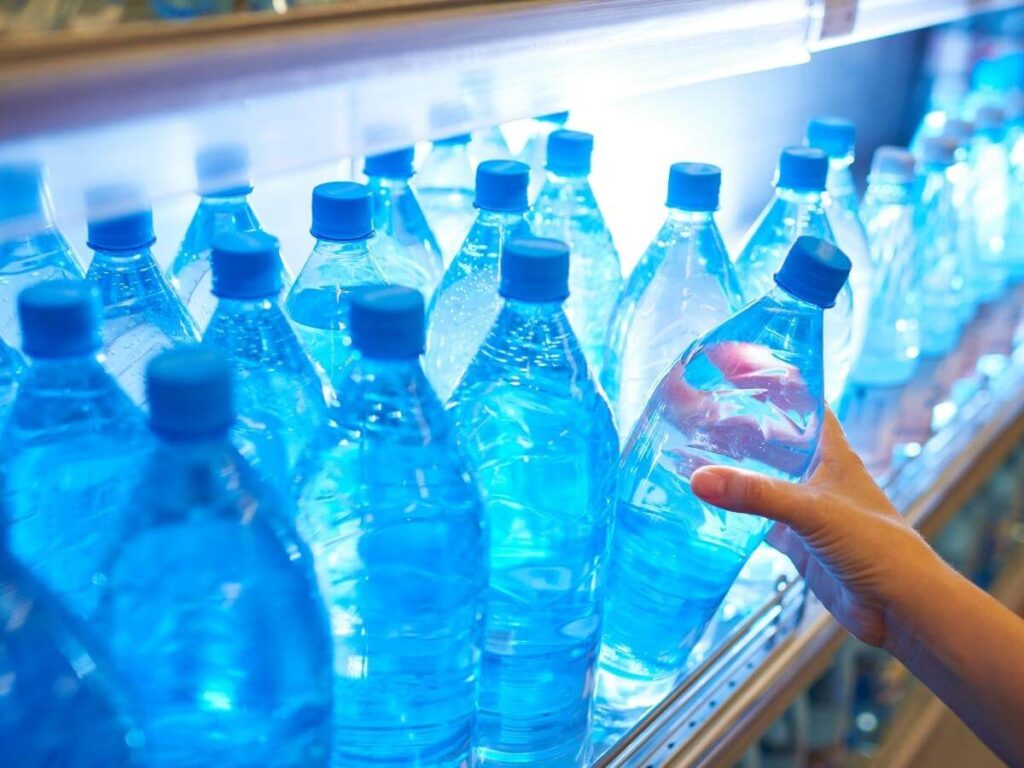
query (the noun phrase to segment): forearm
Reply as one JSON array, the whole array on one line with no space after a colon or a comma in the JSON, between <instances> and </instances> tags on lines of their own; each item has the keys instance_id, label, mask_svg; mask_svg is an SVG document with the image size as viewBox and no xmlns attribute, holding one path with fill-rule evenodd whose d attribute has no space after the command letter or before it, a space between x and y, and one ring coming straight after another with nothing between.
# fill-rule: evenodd
<instances>
[{"instance_id":1,"label":"forearm","mask_svg":"<svg viewBox=\"0 0 1024 768\"><path fill-rule=\"evenodd\" d=\"M915 583L903 585L889 610L886 647L954 711L987 744L1009 765L1024 766L1024 621L936 558L920 562L908 575Z\"/></svg>"}]
</instances>

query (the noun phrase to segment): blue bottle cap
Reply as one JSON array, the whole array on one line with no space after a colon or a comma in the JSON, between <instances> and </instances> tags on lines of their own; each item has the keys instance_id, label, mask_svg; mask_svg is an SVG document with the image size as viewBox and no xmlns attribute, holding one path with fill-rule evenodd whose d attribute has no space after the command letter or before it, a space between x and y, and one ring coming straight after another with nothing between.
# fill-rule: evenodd
<instances>
[{"instance_id":1,"label":"blue bottle cap","mask_svg":"<svg viewBox=\"0 0 1024 768\"><path fill-rule=\"evenodd\" d=\"M46 200L46 193L42 166L37 163L20 163L0 166L0 222L12 222L23 223L27 229L33 229L45 220Z\"/></svg>"},{"instance_id":2,"label":"blue bottle cap","mask_svg":"<svg viewBox=\"0 0 1024 768\"><path fill-rule=\"evenodd\" d=\"M364 357L382 359L405 359L419 357L425 350L425 306L422 294L415 290L401 286L362 287L353 293L350 311L350 329L353 345Z\"/></svg>"},{"instance_id":3,"label":"blue bottle cap","mask_svg":"<svg viewBox=\"0 0 1024 768\"><path fill-rule=\"evenodd\" d=\"M667 206L674 209L701 212L718 210L721 180L721 170L717 166L702 163L680 162L670 166L667 201Z\"/></svg>"},{"instance_id":4,"label":"blue bottle cap","mask_svg":"<svg viewBox=\"0 0 1024 768\"><path fill-rule=\"evenodd\" d=\"M368 177L379 177L395 179L408 179L414 175L413 163L415 151L411 146L394 151L366 157L364 164L364 174Z\"/></svg>"},{"instance_id":5,"label":"blue bottle cap","mask_svg":"<svg viewBox=\"0 0 1024 768\"><path fill-rule=\"evenodd\" d=\"M86 199L88 216L87 229L87 244L90 249L106 251L138 251L152 246L155 241L151 208L140 190L129 185L111 185L87 190Z\"/></svg>"},{"instance_id":6,"label":"blue bottle cap","mask_svg":"<svg viewBox=\"0 0 1024 768\"><path fill-rule=\"evenodd\" d=\"M808 236L802 236L794 243L775 277L776 283L785 290L796 297L825 309L834 306L836 298L846 281L851 268L851 263L847 256L834 245L824 240Z\"/></svg>"},{"instance_id":7,"label":"blue bottle cap","mask_svg":"<svg viewBox=\"0 0 1024 768\"><path fill-rule=\"evenodd\" d=\"M199 345L177 347L159 354L146 367L146 381L150 426L155 433L169 440L188 440L215 437L226 434L235 421L233 398L232 373L228 362L222 355Z\"/></svg>"},{"instance_id":8,"label":"blue bottle cap","mask_svg":"<svg viewBox=\"0 0 1024 768\"><path fill-rule=\"evenodd\" d=\"M856 132L855 126L851 121L841 118L830 117L813 119L808 123L806 139L808 146L822 150L830 157L837 158L845 157L853 153L855 144Z\"/></svg>"},{"instance_id":9,"label":"blue bottle cap","mask_svg":"<svg viewBox=\"0 0 1024 768\"><path fill-rule=\"evenodd\" d=\"M996 59L989 58L977 60L972 75L973 88L977 90L994 90L1004 92L1009 91L1019 86L1015 69L1016 64L1010 56L1006 56Z\"/></svg>"},{"instance_id":10,"label":"blue bottle cap","mask_svg":"<svg viewBox=\"0 0 1024 768\"><path fill-rule=\"evenodd\" d=\"M319 240L344 241L367 239L372 233L372 200L369 188L362 184L347 181L322 183L314 188L312 198L312 223L311 234Z\"/></svg>"},{"instance_id":11,"label":"blue bottle cap","mask_svg":"<svg viewBox=\"0 0 1024 768\"><path fill-rule=\"evenodd\" d=\"M561 126L568 122L569 116L570 115L569 111L562 111L543 115L536 117L538 121L550 123Z\"/></svg>"},{"instance_id":12,"label":"blue bottle cap","mask_svg":"<svg viewBox=\"0 0 1024 768\"><path fill-rule=\"evenodd\" d=\"M915 175L915 159L912 153L904 147L892 146L879 146L874 153L869 178L884 176L898 183L905 184L913 182Z\"/></svg>"},{"instance_id":13,"label":"blue bottle cap","mask_svg":"<svg viewBox=\"0 0 1024 768\"><path fill-rule=\"evenodd\" d=\"M946 136L924 137L921 146L922 161L926 165L946 167L956 163L956 152L959 145L955 139Z\"/></svg>"},{"instance_id":14,"label":"blue bottle cap","mask_svg":"<svg viewBox=\"0 0 1024 768\"><path fill-rule=\"evenodd\" d=\"M781 152L776 186L801 192L821 192L825 190L828 172L828 157L823 150L807 147L788 147Z\"/></svg>"},{"instance_id":15,"label":"blue bottle cap","mask_svg":"<svg viewBox=\"0 0 1024 768\"><path fill-rule=\"evenodd\" d=\"M249 156L246 146L238 144L224 144L205 147L196 155L195 166L198 184L198 191L201 196L231 197L248 195L252 190L251 180L249 174Z\"/></svg>"},{"instance_id":16,"label":"blue bottle cap","mask_svg":"<svg viewBox=\"0 0 1024 768\"><path fill-rule=\"evenodd\" d=\"M97 352L102 346L101 329L102 299L94 283L81 280L56 279L38 283L25 289L18 295L18 309L22 338L23 351L32 358L57 358Z\"/></svg>"},{"instance_id":17,"label":"blue bottle cap","mask_svg":"<svg viewBox=\"0 0 1024 768\"><path fill-rule=\"evenodd\" d=\"M569 296L568 280L569 276L569 248L564 242L553 239L532 237L514 238L506 244L502 250L500 262L500 279L499 294L505 298L536 303L562 301Z\"/></svg>"},{"instance_id":18,"label":"blue bottle cap","mask_svg":"<svg viewBox=\"0 0 1024 768\"><path fill-rule=\"evenodd\" d=\"M278 239L261 231L248 232L228 232L216 235L211 250L213 294L220 298L239 299L254 299L275 296L281 291L281 263Z\"/></svg>"},{"instance_id":19,"label":"blue bottle cap","mask_svg":"<svg viewBox=\"0 0 1024 768\"><path fill-rule=\"evenodd\" d=\"M948 118L943 126L941 135L956 140L960 145L964 145L968 143L972 137L974 132L974 124L969 120L958 118Z\"/></svg>"},{"instance_id":20,"label":"blue bottle cap","mask_svg":"<svg viewBox=\"0 0 1024 768\"><path fill-rule=\"evenodd\" d=\"M975 114L974 123L975 133L983 134L997 140L1001 140L1005 133L1006 111L999 106L990 104L979 107Z\"/></svg>"},{"instance_id":21,"label":"blue bottle cap","mask_svg":"<svg viewBox=\"0 0 1024 768\"><path fill-rule=\"evenodd\" d=\"M591 133L560 129L552 132L548 137L547 148L546 168L553 173L564 176L588 176L591 170L591 159L593 148L594 138Z\"/></svg>"},{"instance_id":22,"label":"blue bottle cap","mask_svg":"<svg viewBox=\"0 0 1024 768\"><path fill-rule=\"evenodd\" d=\"M475 206L481 209L497 212L516 213L527 211L528 205L529 167L521 162L508 160L488 160L479 164L476 174L476 183Z\"/></svg>"}]
</instances>

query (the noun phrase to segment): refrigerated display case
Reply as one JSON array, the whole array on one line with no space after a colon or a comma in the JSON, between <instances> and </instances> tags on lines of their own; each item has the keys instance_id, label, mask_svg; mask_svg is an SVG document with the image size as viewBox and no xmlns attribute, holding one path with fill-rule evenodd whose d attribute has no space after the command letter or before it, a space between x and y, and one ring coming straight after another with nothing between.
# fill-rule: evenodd
<instances>
[{"instance_id":1,"label":"refrigerated display case","mask_svg":"<svg viewBox=\"0 0 1024 768\"><path fill-rule=\"evenodd\" d=\"M778 148L799 142L808 117L840 113L858 122L859 171L871 149L882 143L906 143L926 104L921 85L928 53L924 28L955 21L944 42L970 56L969 20L1022 5L1008 0L674 0L340 0L335 4L292 8L283 13L235 13L183 21L126 18L102 29L68 27L40 34L0 31L0 160L32 160L44 163L62 228L84 254L85 191L103 182L134 181L154 200L159 258L168 263L194 205L193 157L207 145L244 144L255 183L253 202L295 272L309 251L308 196L314 183L353 174L352 159L500 124L511 139L523 133L517 121L569 108L572 123L597 134L593 180L628 272L662 217L664 171L679 158L713 162L724 168L722 227L733 250L766 198ZM775 564L771 579L749 574L734 589L760 590L755 609L742 616L723 608L692 658L686 676L669 696L625 733L602 742L594 766L727 766L737 763L766 730L830 664L846 637L790 567ZM942 528L1024 438L1024 359L1017 353L1008 369L983 382L936 431L929 424L895 465L889 460L919 380L898 391L860 391L851 406L850 429L896 505L927 537ZM1009 293L1005 306L1016 308L1024 297Z\"/></svg>"}]
</instances>

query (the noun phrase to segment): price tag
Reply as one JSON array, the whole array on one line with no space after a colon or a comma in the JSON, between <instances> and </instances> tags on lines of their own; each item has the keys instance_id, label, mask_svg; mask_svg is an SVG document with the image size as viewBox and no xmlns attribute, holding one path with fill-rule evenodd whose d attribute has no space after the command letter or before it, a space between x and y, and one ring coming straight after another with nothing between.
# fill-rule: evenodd
<instances>
[{"instance_id":1,"label":"price tag","mask_svg":"<svg viewBox=\"0 0 1024 768\"><path fill-rule=\"evenodd\" d=\"M821 39L844 36L853 33L856 23L858 0L824 0L824 10L820 35Z\"/></svg>"}]
</instances>

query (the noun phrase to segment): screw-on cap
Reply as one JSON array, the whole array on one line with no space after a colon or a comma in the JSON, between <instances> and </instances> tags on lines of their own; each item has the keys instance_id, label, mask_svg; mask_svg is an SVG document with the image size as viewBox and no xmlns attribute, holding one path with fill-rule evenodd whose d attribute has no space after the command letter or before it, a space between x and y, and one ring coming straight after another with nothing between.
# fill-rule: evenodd
<instances>
[{"instance_id":1,"label":"screw-on cap","mask_svg":"<svg viewBox=\"0 0 1024 768\"><path fill-rule=\"evenodd\" d=\"M569 116L570 115L569 111L563 111L561 112L552 113L539 116L535 119L539 121L550 123L561 126L568 122Z\"/></svg>"},{"instance_id":2,"label":"screw-on cap","mask_svg":"<svg viewBox=\"0 0 1024 768\"><path fill-rule=\"evenodd\" d=\"M976 133L981 133L999 140L1005 133L1006 111L998 105L985 105L978 108L975 114L974 124Z\"/></svg>"},{"instance_id":3,"label":"screw-on cap","mask_svg":"<svg viewBox=\"0 0 1024 768\"><path fill-rule=\"evenodd\" d=\"M780 157L776 186L801 192L821 192L825 190L828 172L828 156L821 149L806 147L788 147L783 150Z\"/></svg>"},{"instance_id":4,"label":"screw-on cap","mask_svg":"<svg viewBox=\"0 0 1024 768\"><path fill-rule=\"evenodd\" d=\"M525 211L528 207L529 166L521 162L505 160L487 160L478 165L476 175L476 187L475 204L477 208L496 212L517 213Z\"/></svg>"},{"instance_id":5,"label":"screw-on cap","mask_svg":"<svg viewBox=\"0 0 1024 768\"><path fill-rule=\"evenodd\" d=\"M367 157L364 163L364 174L368 177L379 177L395 179L408 179L414 175L413 165L415 152L414 148L410 147Z\"/></svg>"},{"instance_id":6,"label":"screw-on cap","mask_svg":"<svg viewBox=\"0 0 1024 768\"><path fill-rule=\"evenodd\" d=\"M668 186L667 207L687 211L714 211L718 209L721 180L721 170L716 166L702 163L683 162L673 164L670 168Z\"/></svg>"},{"instance_id":7,"label":"screw-on cap","mask_svg":"<svg viewBox=\"0 0 1024 768\"><path fill-rule=\"evenodd\" d=\"M569 247L559 240L533 237L524 237L510 240L501 251L499 294L505 298L536 303L562 301L568 297Z\"/></svg>"},{"instance_id":8,"label":"screw-on cap","mask_svg":"<svg viewBox=\"0 0 1024 768\"><path fill-rule=\"evenodd\" d=\"M212 291L216 297L234 299L254 299L278 295L281 289L281 264L278 239L261 231L247 232L228 232L217 235L212 244L211 255L213 279Z\"/></svg>"},{"instance_id":9,"label":"screw-on cap","mask_svg":"<svg viewBox=\"0 0 1024 768\"><path fill-rule=\"evenodd\" d=\"M587 176L591 170L591 157L593 149L594 138L591 133L560 129L552 132L548 138L546 168L553 173L564 176Z\"/></svg>"},{"instance_id":10,"label":"screw-on cap","mask_svg":"<svg viewBox=\"0 0 1024 768\"><path fill-rule=\"evenodd\" d=\"M78 280L55 279L36 284L22 291L18 297L18 309L22 338L22 348L27 355L37 358L56 358L86 354L99 350L102 346L101 329L102 299L94 283Z\"/></svg>"},{"instance_id":11,"label":"screw-on cap","mask_svg":"<svg viewBox=\"0 0 1024 768\"><path fill-rule=\"evenodd\" d=\"M813 119L809 122L807 130L807 142L808 146L822 150L830 157L838 158L850 155L854 150L856 134L855 126L851 121L841 118L830 117Z\"/></svg>"},{"instance_id":12,"label":"screw-on cap","mask_svg":"<svg viewBox=\"0 0 1024 768\"><path fill-rule=\"evenodd\" d=\"M235 419L231 368L223 356L204 347L196 345L179 347L161 353L148 364L146 371L147 394L151 429L157 434L169 440L192 440L226 435Z\"/></svg>"},{"instance_id":13,"label":"screw-on cap","mask_svg":"<svg viewBox=\"0 0 1024 768\"><path fill-rule=\"evenodd\" d=\"M968 120L957 118L948 118L943 126L942 135L954 139L961 145L963 145L969 142L974 132L974 124Z\"/></svg>"},{"instance_id":14,"label":"screw-on cap","mask_svg":"<svg viewBox=\"0 0 1024 768\"><path fill-rule=\"evenodd\" d=\"M425 351L425 306L422 294L414 289L398 286L364 287L353 292L350 308L350 329L353 345L365 357L383 359L405 359L417 357Z\"/></svg>"},{"instance_id":15,"label":"screw-on cap","mask_svg":"<svg viewBox=\"0 0 1024 768\"><path fill-rule=\"evenodd\" d=\"M47 199L42 166L36 163L18 163L0 167L0 223L10 223L19 227L19 231L33 231L37 228L45 225L47 218Z\"/></svg>"},{"instance_id":16,"label":"screw-on cap","mask_svg":"<svg viewBox=\"0 0 1024 768\"><path fill-rule=\"evenodd\" d=\"M361 240L369 237L372 233L372 200L370 190L365 185L348 181L323 183L314 188L312 198L312 223L311 234L318 239L338 241Z\"/></svg>"},{"instance_id":17,"label":"screw-on cap","mask_svg":"<svg viewBox=\"0 0 1024 768\"><path fill-rule=\"evenodd\" d=\"M198 191L201 196L226 197L242 196L251 193L252 187L249 172L249 156L246 146L238 144L225 144L205 147L196 156L195 167L198 184Z\"/></svg>"},{"instance_id":18,"label":"screw-on cap","mask_svg":"<svg viewBox=\"0 0 1024 768\"><path fill-rule=\"evenodd\" d=\"M888 177L892 181L903 184L913 182L915 175L915 159L912 153L905 148L896 146L879 146L873 156L870 174L871 177Z\"/></svg>"},{"instance_id":19,"label":"screw-on cap","mask_svg":"<svg viewBox=\"0 0 1024 768\"><path fill-rule=\"evenodd\" d=\"M140 190L129 185L110 185L91 189L85 194L88 214L87 235L87 246L93 250L112 251L137 251L152 246L155 241L151 208Z\"/></svg>"},{"instance_id":20,"label":"screw-on cap","mask_svg":"<svg viewBox=\"0 0 1024 768\"><path fill-rule=\"evenodd\" d=\"M946 167L955 163L958 144L955 139L946 136L924 137L921 146L921 153L923 164Z\"/></svg>"},{"instance_id":21,"label":"screw-on cap","mask_svg":"<svg viewBox=\"0 0 1024 768\"><path fill-rule=\"evenodd\" d=\"M817 305L824 309L834 306L836 298L846 281L851 268L851 263L848 257L834 245L824 240L808 236L802 236L794 243L775 278L777 284L795 297Z\"/></svg>"}]
</instances>

